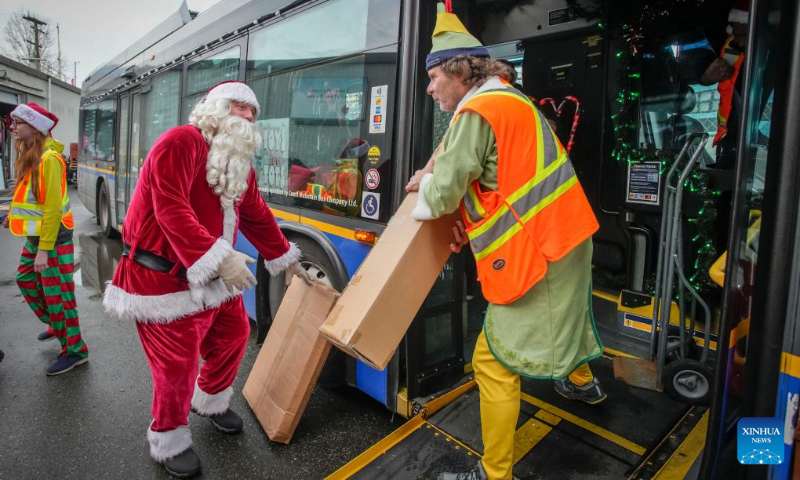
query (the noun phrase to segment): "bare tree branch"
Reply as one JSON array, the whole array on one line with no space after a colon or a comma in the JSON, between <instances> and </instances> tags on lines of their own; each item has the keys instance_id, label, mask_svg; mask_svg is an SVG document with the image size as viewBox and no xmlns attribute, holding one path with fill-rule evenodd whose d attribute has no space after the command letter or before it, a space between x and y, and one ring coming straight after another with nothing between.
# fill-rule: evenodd
<instances>
[{"instance_id":1,"label":"bare tree branch","mask_svg":"<svg viewBox=\"0 0 800 480\"><path fill-rule=\"evenodd\" d=\"M63 56L59 65L56 41L55 25L47 19L29 11L20 10L14 13L6 25L3 33L4 41L0 47L2 54L33 68L38 68L43 72L61 79L67 79L68 63ZM36 57L36 36L34 23L25 20L25 16L33 17L47 24L35 26L39 29L38 37L39 55Z\"/></svg>"}]
</instances>

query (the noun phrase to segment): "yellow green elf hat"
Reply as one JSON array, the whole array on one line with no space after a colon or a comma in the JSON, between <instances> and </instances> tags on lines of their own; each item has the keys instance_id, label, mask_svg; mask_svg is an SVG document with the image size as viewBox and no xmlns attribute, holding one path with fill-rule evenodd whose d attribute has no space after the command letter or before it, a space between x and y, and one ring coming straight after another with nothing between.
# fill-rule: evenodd
<instances>
[{"instance_id":1,"label":"yellow green elf hat","mask_svg":"<svg viewBox=\"0 0 800 480\"><path fill-rule=\"evenodd\" d=\"M473 36L467 30L452 10L451 0L447 0L444 4L438 2L436 26L432 36L432 49L426 59L426 69L429 70L448 60L460 55L466 55L476 57L489 57L488 50Z\"/></svg>"}]
</instances>

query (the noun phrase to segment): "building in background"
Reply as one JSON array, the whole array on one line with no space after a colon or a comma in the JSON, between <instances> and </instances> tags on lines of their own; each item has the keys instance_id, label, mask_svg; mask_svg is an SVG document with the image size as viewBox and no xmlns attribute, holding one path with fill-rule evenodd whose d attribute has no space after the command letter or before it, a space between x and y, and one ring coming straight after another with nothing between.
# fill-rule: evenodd
<instances>
[{"instance_id":1,"label":"building in background","mask_svg":"<svg viewBox=\"0 0 800 480\"><path fill-rule=\"evenodd\" d=\"M79 126L79 105L81 90L58 79L4 56L0 56L0 117L6 117L18 104L34 102L52 112L59 117L59 122L53 131L53 136L65 145L64 153L65 159L71 155L70 144L78 142ZM0 189L10 188L10 180L14 177L13 167L15 156L11 135L6 125L2 124L0 128Z\"/></svg>"}]
</instances>

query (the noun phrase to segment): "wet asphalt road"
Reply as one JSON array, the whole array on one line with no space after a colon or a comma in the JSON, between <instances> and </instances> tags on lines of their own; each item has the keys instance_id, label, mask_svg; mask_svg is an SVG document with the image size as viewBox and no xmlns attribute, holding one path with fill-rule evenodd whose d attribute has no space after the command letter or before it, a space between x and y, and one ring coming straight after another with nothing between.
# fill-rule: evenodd
<instances>
[{"instance_id":1,"label":"wet asphalt road","mask_svg":"<svg viewBox=\"0 0 800 480\"><path fill-rule=\"evenodd\" d=\"M97 235L97 226L72 189L71 195L76 224L76 258L81 270L76 276L76 292L82 331L90 352L89 363L63 375L49 378L43 373L59 354L57 341L39 343L35 337L44 329L23 300L13 280L23 240L0 231L0 348L7 354L0 364L0 479L91 479L98 478L153 479L172 478L150 459L145 434L150 420L151 376L133 324L105 316L98 287L112 272L121 249L119 240L104 240ZM204 479L318 479L326 476L401 425L404 419L394 416L379 403L351 387L334 392L316 388L290 446L270 442L240 392L257 354L253 333L235 385L231 407L243 417L245 429L241 435L227 436L217 431L207 420L191 414L190 423L195 448L202 460Z\"/></svg>"}]
</instances>

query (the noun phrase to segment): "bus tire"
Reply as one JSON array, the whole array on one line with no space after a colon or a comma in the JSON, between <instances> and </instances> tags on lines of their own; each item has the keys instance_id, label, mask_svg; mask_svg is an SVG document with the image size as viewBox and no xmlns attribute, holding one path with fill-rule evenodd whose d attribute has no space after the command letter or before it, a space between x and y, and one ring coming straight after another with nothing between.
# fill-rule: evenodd
<instances>
[{"instance_id":1,"label":"bus tire","mask_svg":"<svg viewBox=\"0 0 800 480\"><path fill-rule=\"evenodd\" d=\"M97 216L100 227L101 233L108 238L116 238L117 232L113 225L110 200L107 188L106 183L102 181L97 201Z\"/></svg>"},{"instance_id":2,"label":"bus tire","mask_svg":"<svg viewBox=\"0 0 800 480\"><path fill-rule=\"evenodd\" d=\"M667 363L663 373L664 385L667 392L673 399L685 403L695 405L708 405L711 399L712 373L708 367L694 359L682 359Z\"/></svg>"},{"instance_id":3,"label":"bus tire","mask_svg":"<svg viewBox=\"0 0 800 480\"><path fill-rule=\"evenodd\" d=\"M323 249L315 241L303 236L294 236L289 239L295 243L302 252L301 265L318 281L332 288L336 283L331 276L335 274L332 263ZM333 348L319 377L317 384L326 389L335 389L346 385L346 377L347 355L337 348ZM285 277L283 273L269 278L268 294L270 315L270 324L276 313L285 293Z\"/></svg>"}]
</instances>

